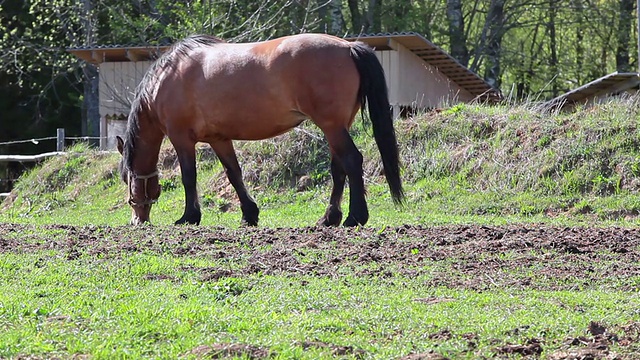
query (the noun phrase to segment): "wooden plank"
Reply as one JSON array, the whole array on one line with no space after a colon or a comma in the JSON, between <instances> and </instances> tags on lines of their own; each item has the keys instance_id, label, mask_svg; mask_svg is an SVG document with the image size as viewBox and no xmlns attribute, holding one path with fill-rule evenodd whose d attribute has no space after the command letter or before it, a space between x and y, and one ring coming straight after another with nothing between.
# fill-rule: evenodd
<instances>
[{"instance_id":1,"label":"wooden plank","mask_svg":"<svg viewBox=\"0 0 640 360\"><path fill-rule=\"evenodd\" d=\"M92 51L91 54L91 60L96 63L98 63L98 64L103 62L104 58L103 54L100 53L96 51Z\"/></svg>"},{"instance_id":2,"label":"wooden plank","mask_svg":"<svg viewBox=\"0 0 640 360\"><path fill-rule=\"evenodd\" d=\"M107 144L108 130L106 117L101 116L100 119L100 150L106 150L107 148Z\"/></svg>"},{"instance_id":3,"label":"wooden plank","mask_svg":"<svg viewBox=\"0 0 640 360\"><path fill-rule=\"evenodd\" d=\"M400 51L388 51L389 77L388 75L389 98L391 105L397 105L401 95L400 94L401 73L400 70Z\"/></svg>"},{"instance_id":4,"label":"wooden plank","mask_svg":"<svg viewBox=\"0 0 640 360\"><path fill-rule=\"evenodd\" d=\"M107 85L110 81L108 75L110 72L110 68L113 65L108 63L103 63L99 68L99 113L101 117L103 117L109 114L109 109L107 106L107 95L108 97Z\"/></svg>"},{"instance_id":5,"label":"wooden plank","mask_svg":"<svg viewBox=\"0 0 640 360\"><path fill-rule=\"evenodd\" d=\"M636 86L640 83L640 77L636 76L631 78L624 81L615 83L613 82L609 83L605 83L608 88L601 89L599 88L595 89L594 96L607 96L612 94L616 94L622 91L632 88ZM615 84L612 86L610 85Z\"/></svg>"},{"instance_id":6,"label":"wooden plank","mask_svg":"<svg viewBox=\"0 0 640 360\"><path fill-rule=\"evenodd\" d=\"M125 54L126 58L133 62L135 62L140 61L144 59L144 52L139 49L125 49Z\"/></svg>"},{"instance_id":7,"label":"wooden plank","mask_svg":"<svg viewBox=\"0 0 640 360\"><path fill-rule=\"evenodd\" d=\"M135 62L119 62L117 72L113 75L115 76L114 83L114 114L117 115L128 113L127 97L129 84L128 83L132 73L131 67L135 66Z\"/></svg>"},{"instance_id":8,"label":"wooden plank","mask_svg":"<svg viewBox=\"0 0 640 360\"><path fill-rule=\"evenodd\" d=\"M396 50L396 52L401 45L395 40L391 38L390 37L387 41L387 43L388 47L392 50Z\"/></svg>"}]
</instances>

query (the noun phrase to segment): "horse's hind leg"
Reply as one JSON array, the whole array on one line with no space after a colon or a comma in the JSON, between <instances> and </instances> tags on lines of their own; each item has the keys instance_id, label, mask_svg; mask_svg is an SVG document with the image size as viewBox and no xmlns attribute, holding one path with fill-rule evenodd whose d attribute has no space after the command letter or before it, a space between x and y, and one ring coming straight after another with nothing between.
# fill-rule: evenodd
<instances>
[{"instance_id":1,"label":"horse's hind leg","mask_svg":"<svg viewBox=\"0 0 640 360\"><path fill-rule=\"evenodd\" d=\"M329 132L325 131L325 135L329 143L333 157L337 159L338 163L342 168L348 177L350 190L349 203L349 215L342 225L347 226L365 225L369 217L365 196L365 190L363 176L363 159L362 155L356 147L351 137L346 129L342 128ZM334 189L332 193L332 201L334 195L338 195L335 185L341 182L334 179ZM332 163L332 172L334 167Z\"/></svg>"},{"instance_id":2,"label":"horse's hind leg","mask_svg":"<svg viewBox=\"0 0 640 360\"><path fill-rule=\"evenodd\" d=\"M185 208L183 216L174 223L177 224L199 224L201 220L201 212L198 198L197 189L195 148L195 144L186 144L182 145L174 143L181 169L182 182L185 190Z\"/></svg>"},{"instance_id":3,"label":"horse's hind leg","mask_svg":"<svg viewBox=\"0 0 640 360\"><path fill-rule=\"evenodd\" d=\"M346 174L340 162L337 158L337 156L332 154L331 161L331 169L330 167L333 183L333 187L329 205L323 217L318 221L317 225L328 226L336 226L340 224L343 215L341 209L341 204L344 188L346 178Z\"/></svg>"},{"instance_id":4,"label":"horse's hind leg","mask_svg":"<svg viewBox=\"0 0 640 360\"><path fill-rule=\"evenodd\" d=\"M242 217L242 223L247 225L254 226L258 225L259 215L259 210L256 203L247 191L242 178L242 171L239 165L231 140L213 142L209 143L220 160L225 170L225 172L230 182L235 189L241 203Z\"/></svg>"}]
</instances>

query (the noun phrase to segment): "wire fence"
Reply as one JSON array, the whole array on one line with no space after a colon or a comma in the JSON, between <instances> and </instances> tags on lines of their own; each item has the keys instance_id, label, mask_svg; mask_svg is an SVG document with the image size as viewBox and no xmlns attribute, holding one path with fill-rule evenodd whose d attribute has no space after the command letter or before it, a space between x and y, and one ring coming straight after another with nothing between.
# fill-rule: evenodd
<instances>
[{"instance_id":1,"label":"wire fence","mask_svg":"<svg viewBox=\"0 0 640 360\"><path fill-rule=\"evenodd\" d=\"M0 142L0 146L9 145L21 144L28 143L38 144L41 142L39 141L54 140L58 138L56 137L47 137L43 138L35 138L24 140Z\"/></svg>"},{"instance_id":2,"label":"wire fence","mask_svg":"<svg viewBox=\"0 0 640 360\"><path fill-rule=\"evenodd\" d=\"M30 143L38 145L41 141L56 140L59 138L51 136L53 137L34 138L30 139L12 141L0 142L0 146L20 144ZM65 137L64 140L80 141L99 140L107 139L109 137L101 137L84 136L80 137Z\"/></svg>"},{"instance_id":3,"label":"wire fence","mask_svg":"<svg viewBox=\"0 0 640 360\"><path fill-rule=\"evenodd\" d=\"M66 137L64 129L59 128L55 136L8 141L0 142L0 146L7 146L21 144L31 144L38 145L42 142L56 140L56 151L42 153L35 155L4 155L0 154L0 162L9 164L14 163L37 162L50 157L65 154L65 146L68 141L76 142L81 141L93 141L106 142L107 137L95 136ZM11 190L12 186L20 172L11 171L9 165L5 166L0 166L0 200L7 197L10 194L2 191ZM29 167L25 166L23 170Z\"/></svg>"}]
</instances>

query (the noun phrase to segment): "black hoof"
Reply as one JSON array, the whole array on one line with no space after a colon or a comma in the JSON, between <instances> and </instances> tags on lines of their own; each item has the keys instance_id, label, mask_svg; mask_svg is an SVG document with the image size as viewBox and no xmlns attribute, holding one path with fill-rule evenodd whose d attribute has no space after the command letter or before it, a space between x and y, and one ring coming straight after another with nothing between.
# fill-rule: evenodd
<instances>
[{"instance_id":1,"label":"black hoof","mask_svg":"<svg viewBox=\"0 0 640 360\"><path fill-rule=\"evenodd\" d=\"M187 224L194 225L199 225L201 220L201 215L199 214L198 214L190 216L184 215L179 219L175 222L175 225Z\"/></svg>"},{"instance_id":2,"label":"black hoof","mask_svg":"<svg viewBox=\"0 0 640 360\"><path fill-rule=\"evenodd\" d=\"M348 227L353 227L358 226L365 225L368 219L363 220L365 221L360 221L356 220L353 216L349 215L345 221L344 220L343 226Z\"/></svg>"},{"instance_id":3,"label":"black hoof","mask_svg":"<svg viewBox=\"0 0 640 360\"><path fill-rule=\"evenodd\" d=\"M244 226L249 226L253 227L258 225L258 220L257 218L253 219L247 219L243 217L241 221L241 225Z\"/></svg>"},{"instance_id":4,"label":"black hoof","mask_svg":"<svg viewBox=\"0 0 640 360\"><path fill-rule=\"evenodd\" d=\"M246 205L241 205L242 215L243 213L242 220L242 226L257 226L259 219L259 209L255 203L251 203Z\"/></svg>"},{"instance_id":5,"label":"black hoof","mask_svg":"<svg viewBox=\"0 0 640 360\"><path fill-rule=\"evenodd\" d=\"M317 223L318 226L339 226L342 219L342 212L338 211L336 212L327 212Z\"/></svg>"}]
</instances>

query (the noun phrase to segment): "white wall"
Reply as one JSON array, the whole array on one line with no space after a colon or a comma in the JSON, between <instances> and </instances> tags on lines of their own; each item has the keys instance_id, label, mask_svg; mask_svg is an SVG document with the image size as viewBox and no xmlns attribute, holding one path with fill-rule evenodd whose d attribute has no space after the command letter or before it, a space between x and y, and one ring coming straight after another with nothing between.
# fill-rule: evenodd
<instances>
[{"instance_id":1,"label":"white wall","mask_svg":"<svg viewBox=\"0 0 640 360\"><path fill-rule=\"evenodd\" d=\"M394 115L397 115L400 106L404 106L421 109L442 107L460 102L467 102L474 99L473 95L459 86L432 66L427 63L408 49L397 42L393 42L393 46L396 50L375 51L384 69L388 87L390 104L394 107Z\"/></svg>"},{"instance_id":2,"label":"white wall","mask_svg":"<svg viewBox=\"0 0 640 360\"><path fill-rule=\"evenodd\" d=\"M140 61L138 62L105 62L100 64L99 69L100 82L99 86L101 129L101 137L107 137L101 141L101 149L106 150L114 150L116 143L115 136L124 134L126 127L126 120L129 113L131 103L135 95L135 89L140 82L151 63L150 61Z\"/></svg>"},{"instance_id":3,"label":"white wall","mask_svg":"<svg viewBox=\"0 0 640 360\"><path fill-rule=\"evenodd\" d=\"M419 57L403 46L398 46L399 57L398 76L399 80L394 83L403 84L396 89L398 100L402 105L414 104L419 108L430 108L441 107L452 104L470 101L474 98L472 94L463 89L444 75L435 67L425 62Z\"/></svg>"}]
</instances>

